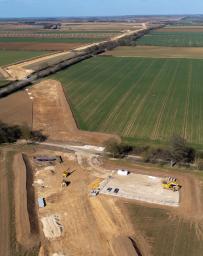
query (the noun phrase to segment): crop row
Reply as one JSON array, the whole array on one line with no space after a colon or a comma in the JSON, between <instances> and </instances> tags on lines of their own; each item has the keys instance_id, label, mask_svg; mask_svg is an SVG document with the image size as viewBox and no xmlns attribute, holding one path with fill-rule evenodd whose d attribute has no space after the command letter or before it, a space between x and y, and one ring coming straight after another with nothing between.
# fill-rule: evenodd
<instances>
[{"instance_id":1,"label":"crop row","mask_svg":"<svg viewBox=\"0 0 203 256\"><path fill-rule=\"evenodd\" d=\"M138 45L147 45L164 46L183 47L203 47L203 32L150 32L152 33L148 34L141 38L136 41L137 46Z\"/></svg>"},{"instance_id":2,"label":"crop row","mask_svg":"<svg viewBox=\"0 0 203 256\"><path fill-rule=\"evenodd\" d=\"M203 144L203 135L201 131L203 130L203 89L201 82L203 79L203 74L201 71L203 67L203 60L181 59L126 58L102 57L96 57L91 59L58 73L54 77L62 82L63 85L75 113L76 118L81 128L93 131L99 131L116 133L126 138L137 138L149 140L160 140L165 141L174 134L179 134L183 136L193 143L199 144Z\"/></svg>"}]
</instances>

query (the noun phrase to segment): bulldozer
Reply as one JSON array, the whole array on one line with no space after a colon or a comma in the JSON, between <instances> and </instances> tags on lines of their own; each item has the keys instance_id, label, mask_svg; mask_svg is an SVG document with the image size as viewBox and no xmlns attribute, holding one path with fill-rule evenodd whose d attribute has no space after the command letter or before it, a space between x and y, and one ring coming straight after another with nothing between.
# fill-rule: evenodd
<instances>
[{"instance_id":1,"label":"bulldozer","mask_svg":"<svg viewBox=\"0 0 203 256\"><path fill-rule=\"evenodd\" d=\"M177 183L177 179L172 177L168 177L164 179L163 178L162 185L164 189L168 189L173 191L175 192L180 190L182 186Z\"/></svg>"}]
</instances>

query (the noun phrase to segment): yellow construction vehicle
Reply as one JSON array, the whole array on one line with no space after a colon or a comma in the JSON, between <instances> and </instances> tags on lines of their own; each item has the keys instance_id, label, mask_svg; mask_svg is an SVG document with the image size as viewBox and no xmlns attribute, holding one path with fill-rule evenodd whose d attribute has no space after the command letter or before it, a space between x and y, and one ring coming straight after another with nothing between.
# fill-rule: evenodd
<instances>
[{"instance_id":1,"label":"yellow construction vehicle","mask_svg":"<svg viewBox=\"0 0 203 256\"><path fill-rule=\"evenodd\" d=\"M63 172L63 177L65 177L65 178L69 176L69 171L67 170Z\"/></svg>"},{"instance_id":2,"label":"yellow construction vehicle","mask_svg":"<svg viewBox=\"0 0 203 256\"><path fill-rule=\"evenodd\" d=\"M181 184L180 186L177 182L177 179L172 177L168 177L166 178L162 181L162 185L164 189L168 189L173 191L175 192L180 190L181 188Z\"/></svg>"},{"instance_id":3,"label":"yellow construction vehicle","mask_svg":"<svg viewBox=\"0 0 203 256\"><path fill-rule=\"evenodd\" d=\"M90 189L94 190L99 188L101 180L99 179L97 179L94 181L89 185Z\"/></svg>"}]
</instances>

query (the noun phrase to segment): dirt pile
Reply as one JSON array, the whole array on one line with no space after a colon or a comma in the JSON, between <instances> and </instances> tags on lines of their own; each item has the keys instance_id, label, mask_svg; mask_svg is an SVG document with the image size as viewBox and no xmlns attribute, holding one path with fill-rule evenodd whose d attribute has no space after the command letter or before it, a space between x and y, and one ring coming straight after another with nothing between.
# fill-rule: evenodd
<instances>
[{"instance_id":1,"label":"dirt pile","mask_svg":"<svg viewBox=\"0 0 203 256\"><path fill-rule=\"evenodd\" d=\"M41 221L43 225L43 231L46 238L51 239L57 238L61 236L63 232L63 226L60 222L60 217L57 215L49 215L51 216L41 218Z\"/></svg>"},{"instance_id":2,"label":"dirt pile","mask_svg":"<svg viewBox=\"0 0 203 256\"><path fill-rule=\"evenodd\" d=\"M14 192L15 202L15 212L16 234L16 238L18 242L22 245L27 248L31 248L37 246L39 243L39 235L38 231L35 226L38 226L37 222L34 224L35 219L33 214L34 210L33 205L35 205L35 199L33 200L30 193L29 180L30 178L28 174L31 170L27 170L27 166L22 155L23 154L16 154L14 158L13 166L14 176L14 186L15 194ZM30 215L32 211L32 216Z\"/></svg>"}]
</instances>

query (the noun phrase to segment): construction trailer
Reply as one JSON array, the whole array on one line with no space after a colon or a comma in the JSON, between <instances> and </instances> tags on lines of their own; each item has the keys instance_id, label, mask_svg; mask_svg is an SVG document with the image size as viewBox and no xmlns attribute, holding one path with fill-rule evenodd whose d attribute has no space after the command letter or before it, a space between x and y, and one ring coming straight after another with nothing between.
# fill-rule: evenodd
<instances>
[{"instance_id":1,"label":"construction trailer","mask_svg":"<svg viewBox=\"0 0 203 256\"><path fill-rule=\"evenodd\" d=\"M118 171L117 169L117 174L121 176L126 176L130 174L130 172L128 170L120 169Z\"/></svg>"},{"instance_id":2,"label":"construction trailer","mask_svg":"<svg viewBox=\"0 0 203 256\"><path fill-rule=\"evenodd\" d=\"M46 203L45 198L38 198L38 204L40 208L44 208L46 205Z\"/></svg>"}]
</instances>

